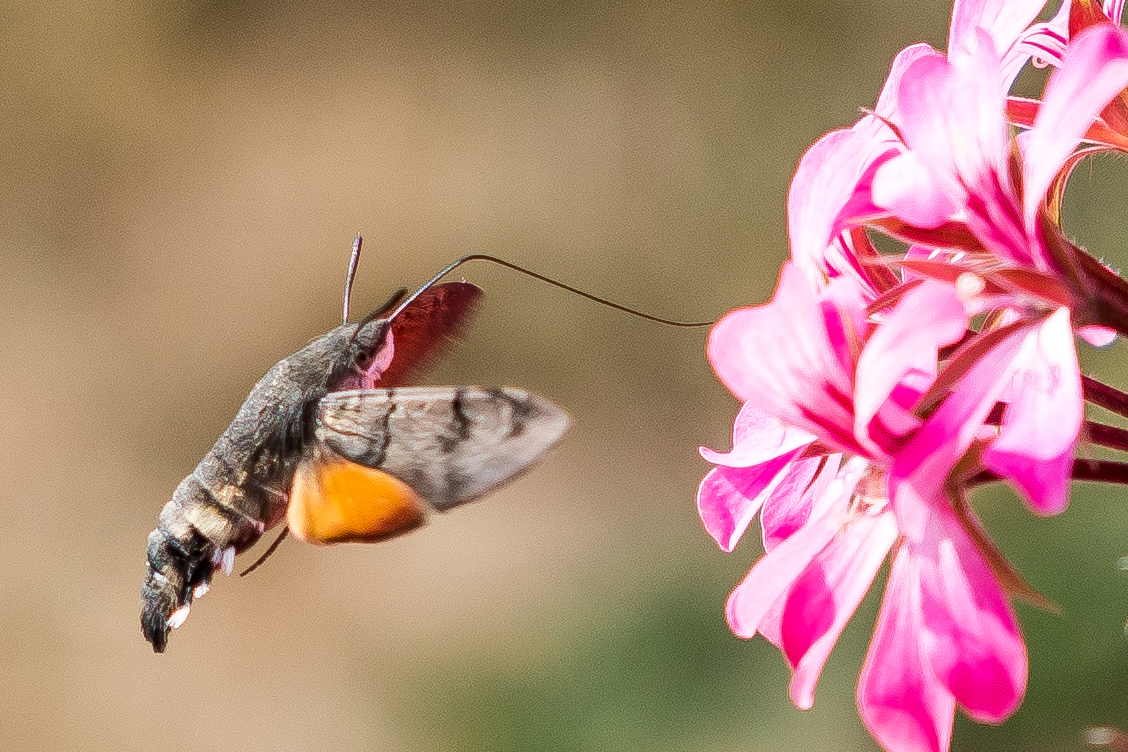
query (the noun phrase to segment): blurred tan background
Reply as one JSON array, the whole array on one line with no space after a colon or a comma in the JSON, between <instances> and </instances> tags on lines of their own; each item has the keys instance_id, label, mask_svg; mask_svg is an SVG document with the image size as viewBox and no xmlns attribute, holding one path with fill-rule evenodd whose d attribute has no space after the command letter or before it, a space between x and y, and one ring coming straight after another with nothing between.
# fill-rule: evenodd
<instances>
[{"instance_id":1,"label":"blurred tan background","mask_svg":"<svg viewBox=\"0 0 1128 752\"><path fill-rule=\"evenodd\" d=\"M832 658L813 712L796 712L786 700L787 667L770 645L737 641L723 625L722 602L759 552L754 540L724 556L702 531L694 513L698 443L726 448L735 403L714 380L702 355L704 332L671 330L621 315L496 268L470 265L461 273L486 289L487 302L467 339L428 381L526 386L570 409L576 423L558 452L505 491L393 543L319 550L290 541L253 577L219 579L160 657L140 638L137 615L146 536L175 486L209 448L265 368L339 322L343 276L353 233L366 235L353 309L362 313L461 254L487 251L656 315L693 320L768 298L786 251L785 194L796 161L811 141L873 103L896 49L920 40L943 46L949 7L943 2L374 4L156 0L152 2L9 2L0 6L0 482L0 750L873 750L855 715L852 690L875 612L871 597ZM1124 495L1116 489L1083 489L1062 519L1035 521L1002 489L981 495L981 510L1004 548L1065 611L1060 618L1019 607L1030 642L1032 690L1023 711L999 730L958 725L955 749L1074 749L1084 723L1128 723L1123 625L1128 603L1116 559L1128 550ZM1076 179L1090 198L1071 214L1073 232L1104 258L1122 258L1123 166L1109 162ZM1113 374L1123 367L1115 347L1093 366Z\"/></svg>"}]
</instances>

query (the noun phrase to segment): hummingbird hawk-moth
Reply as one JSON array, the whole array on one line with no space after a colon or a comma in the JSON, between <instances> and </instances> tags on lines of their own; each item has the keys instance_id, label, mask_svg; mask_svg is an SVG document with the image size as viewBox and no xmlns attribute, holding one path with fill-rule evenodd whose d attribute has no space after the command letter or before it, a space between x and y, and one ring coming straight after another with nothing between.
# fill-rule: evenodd
<instances>
[{"instance_id":1,"label":"hummingbird hawk-moth","mask_svg":"<svg viewBox=\"0 0 1128 752\"><path fill-rule=\"evenodd\" d=\"M206 592L216 569L231 573L235 555L252 546L269 529L285 521L293 536L314 544L383 541L419 527L431 510L443 511L479 498L525 471L562 437L570 422L566 413L545 399L516 388L405 386L417 370L463 327L481 297L481 289L465 281L434 285L437 277L404 301L404 291L358 323L345 323L275 364L255 385L230 425L194 470L177 487L148 538L148 570L141 589L141 628L156 653L165 650L169 632L186 620L193 600ZM345 321L351 280L359 250L358 237L346 289Z\"/></svg>"}]
</instances>

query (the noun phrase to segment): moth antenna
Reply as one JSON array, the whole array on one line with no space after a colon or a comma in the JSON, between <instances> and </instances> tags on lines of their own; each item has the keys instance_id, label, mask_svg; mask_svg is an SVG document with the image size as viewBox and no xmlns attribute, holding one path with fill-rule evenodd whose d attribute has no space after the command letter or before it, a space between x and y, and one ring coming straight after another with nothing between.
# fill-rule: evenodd
<instances>
[{"instance_id":1,"label":"moth antenna","mask_svg":"<svg viewBox=\"0 0 1128 752\"><path fill-rule=\"evenodd\" d=\"M278 548L288 534L289 530L288 526L284 526L280 534L262 555L251 565L246 569L240 573L240 577L245 577L255 570L267 560ZM354 244L354 248L358 248L358 244Z\"/></svg>"},{"instance_id":2,"label":"moth antenna","mask_svg":"<svg viewBox=\"0 0 1128 752\"><path fill-rule=\"evenodd\" d=\"M352 251L347 273L344 296L342 324L347 324L349 318L351 295L351 291L359 260L363 241L359 231L353 243Z\"/></svg>"},{"instance_id":3,"label":"moth antenna","mask_svg":"<svg viewBox=\"0 0 1128 752\"><path fill-rule=\"evenodd\" d=\"M491 262L567 291L589 300L619 311L633 315L646 320L665 325L682 328L694 328L714 325L715 321L695 322L681 322L666 319L652 315L612 302L505 260L488 254L470 254L457 259L446 266L421 287L405 299L387 316L387 320L392 320L413 302L416 298L458 267L470 261L481 260Z\"/></svg>"}]
</instances>

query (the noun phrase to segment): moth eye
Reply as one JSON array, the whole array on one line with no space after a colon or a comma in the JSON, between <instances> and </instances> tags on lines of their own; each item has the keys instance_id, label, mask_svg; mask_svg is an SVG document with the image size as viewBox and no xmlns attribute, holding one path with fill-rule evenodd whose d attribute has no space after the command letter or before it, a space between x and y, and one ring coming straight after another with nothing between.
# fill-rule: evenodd
<instances>
[{"instance_id":1,"label":"moth eye","mask_svg":"<svg viewBox=\"0 0 1128 752\"><path fill-rule=\"evenodd\" d=\"M391 332L386 326L376 332L375 338L370 340L366 337L353 343L349 357L352 368L366 373L375 371L380 372L385 371L391 361L394 351Z\"/></svg>"}]
</instances>

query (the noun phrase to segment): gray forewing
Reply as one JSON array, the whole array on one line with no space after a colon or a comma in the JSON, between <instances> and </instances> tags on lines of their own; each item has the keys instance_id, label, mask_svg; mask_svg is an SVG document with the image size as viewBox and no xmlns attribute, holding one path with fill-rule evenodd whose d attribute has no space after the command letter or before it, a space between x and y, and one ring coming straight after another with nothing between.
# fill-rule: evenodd
<instances>
[{"instance_id":1,"label":"gray forewing","mask_svg":"<svg viewBox=\"0 0 1128 752\"><path fill-rule=\"evenodd\" d=\"M545 399L516 388L444 387L415 387L334 392L320 400L316 430L318 440L349 461L385 471L407 483L435 509L442 511L478 498L526 470L563 436L570 423L567 413Z\"/></svg>"}]
</instances>

